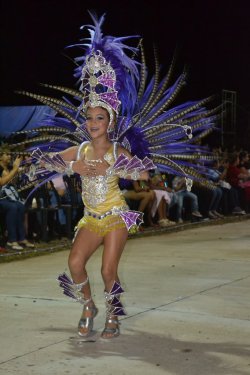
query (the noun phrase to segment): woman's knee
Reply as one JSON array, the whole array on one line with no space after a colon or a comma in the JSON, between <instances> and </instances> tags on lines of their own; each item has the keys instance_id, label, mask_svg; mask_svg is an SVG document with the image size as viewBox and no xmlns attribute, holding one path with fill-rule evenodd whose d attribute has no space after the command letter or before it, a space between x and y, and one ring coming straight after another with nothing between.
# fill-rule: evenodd
<instances>
[{"instance_id":1,"label":"woman's knee","mask_svg":"<svg viewBox=\"0 0 250 375\"><path fill-rule=\"evenodd\" d=\"M101 272L104 282L108 282L116 280L117 276L117 270L116 268L109 265L107 266L102 266Z\"/></svg>"},{"instance_id":2,"label":"woman's knee","mask_svg":"<svg viewBox=\"0 0 250 375\"><path fill-rule=\"evenodd\" d=\"M19 204L18 209L20 213L20 214L24 216L25 214L26 209L24 205L25 204L23 204L19 202L18 201Z\"/></svg>"},{"instance_id":3,"label":"woman's knee","mask_svg":"<svg viewBox=\"0 0 250 375\"><path fill-rule=\"evenodd\" d=\"M81 273L85 268L86 262L76 254L72 253L71 253L68 259L68 264L69 268L72 273Z\"/></svg>"},{"instance_id":4,"label":"woman's knee","mask_svg":"<svg viewBox=\"0 0 250 375\"><path fill-rule=\"evenodd\" d=\"M149 191L150 197L150 199L153 200L155 199L156 195L154 191L155 190L151 190Z\"/></svg>"},{"instance_id":5,"label":"woman's knee","mask_svg":"<svg viewBox=\"0 0 250 375\"><path fill-rule=\"evenodd\" d=\"M7 208L6 212L10 215L11 215L15 216L13 217L16 218L18 211L18 204L17 206L16 202L8 202L10 203L6 206Z\"/></svg>"}]
</instances>

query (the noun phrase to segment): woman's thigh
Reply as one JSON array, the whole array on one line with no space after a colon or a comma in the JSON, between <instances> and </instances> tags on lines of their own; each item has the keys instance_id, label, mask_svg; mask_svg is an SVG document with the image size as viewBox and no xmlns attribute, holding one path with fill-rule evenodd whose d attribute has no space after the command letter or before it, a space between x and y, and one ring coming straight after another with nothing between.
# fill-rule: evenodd
<instances>
[{"instance_id":1,"label":"woman's thigh","mask_svg":"<svg viewBox=\"0 0 250 375\"><path fill-rule=\"evenodd\" d=\"M11 212L16 213L17 209L18 209L18 205L15 204L18 203L14 201L10 201L6 199L2 199L0 202L1 209L5 212L9 213Z\"/></svg>"},{"instance_id":2,"label":"woman's thigh","mask_svg":"<svg viewBox=\"0 0 250 375\"><path fill-rule=\"evenodd\" d=\"M97 249L103 241L103 238L97 235L96 233L84 228L80 228L78 232L73 243L73 245L70 253L69 260L76 257L83 262L87 263L86 262Z\"/></svg>"},{"instance_id":3,"label":"woman's thigh","mask_svg":"<svg viewBox=\"0 0 250 375\"><path fill-rule=\"evenodd\" d=\"M131 199L134 200L140 200L146 198L150 198L150 193L148 192L137 192L130 190L132 191L129 191L124 194L125 198Z\"/></svg>"},{"instance_id":4,"label":"woman's thigh","mask_svg":"<svg viewBox=\"0 0 250 375\"><path fill-rule=\"evenodd\" d=\"M128 232L126 228L121 228L112 231L107 234L104 238L104 247L102 260L102 264L103 268L114 268L117 270L119 262L120 259L126 243L128 235Z\"/></svg>"}]
</instances>

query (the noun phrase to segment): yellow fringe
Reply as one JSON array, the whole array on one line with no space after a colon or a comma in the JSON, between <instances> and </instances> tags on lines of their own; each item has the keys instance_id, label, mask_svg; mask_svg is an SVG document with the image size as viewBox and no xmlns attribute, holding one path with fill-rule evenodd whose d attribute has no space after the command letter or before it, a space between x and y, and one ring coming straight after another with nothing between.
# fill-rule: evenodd
<instances>
[{"instance_id":1,"label":"yellow fringe","mask_svg":"<svg viewBox=\"0 0 250 375\"><path fill-rule=\"evenodd\" d=\"M104 236L111 231L116 230L114 229L126 228L126 226L124 222L120 216L116 215L109 215L102 219L97 219L93 217L90 216L84 217L79 221L76 227L76 231L83 227L91 231L96 233L100 236L102 237Z\"/></svg>"}]
</instances>

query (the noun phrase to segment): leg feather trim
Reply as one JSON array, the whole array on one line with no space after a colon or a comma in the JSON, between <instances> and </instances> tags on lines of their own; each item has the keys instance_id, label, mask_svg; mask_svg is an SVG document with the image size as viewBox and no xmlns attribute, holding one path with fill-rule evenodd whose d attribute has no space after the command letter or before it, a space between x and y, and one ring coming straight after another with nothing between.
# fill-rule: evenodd
<instances>
[{"instance_id":1,"label":"leg feather trim","mask_svg":"<svg viewBox=\"0 0 250 375\"><path fill-rule=\"evenodd\" d=\"M124 291L120 284L116 281L115 281L110 291L108 292L105 291L104 294L106 302L106 308L107 316L121 316L126 315L126 313L122 304L120 300L120 295L125 292Z\"/></svg>"},{"instance_id":2,"label":"leg feather trim","mask_svg":"<svg viewBox=\"0 0 250 375\"><path fill-rule=\"evenodd\" d=\"M59 281L59 285L63 290L63 294L84 305L92 300L90 299L92 298L86 299L84 298L84 294L82 293L82 289L84 285L86 285L89 281L88 276L87 278L84 282L77 284L65 273L58 275L57 281L58 280Z\"/></svg>"}]
</instances>

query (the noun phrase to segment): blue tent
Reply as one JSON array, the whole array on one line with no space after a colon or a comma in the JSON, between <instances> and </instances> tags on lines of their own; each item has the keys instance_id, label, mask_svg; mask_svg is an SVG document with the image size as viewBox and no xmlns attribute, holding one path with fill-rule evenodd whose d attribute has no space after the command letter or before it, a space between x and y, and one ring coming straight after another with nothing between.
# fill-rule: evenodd
<instances>
[{"instance_id":1,"label":"blue tent","mask_svg":"<svg viewBox=\"0 0 250 375\"><path fill-rule=\"evenodd\" d=\"M55 111L47 106L41 105L37 105L33 106L4 106L0 107L0 138L7 138L13 133L24 130L29 130L38 126L38 125L42 125L42 121L48 117L48 116L55 115Z\"/></svg>"}]
</instances>

